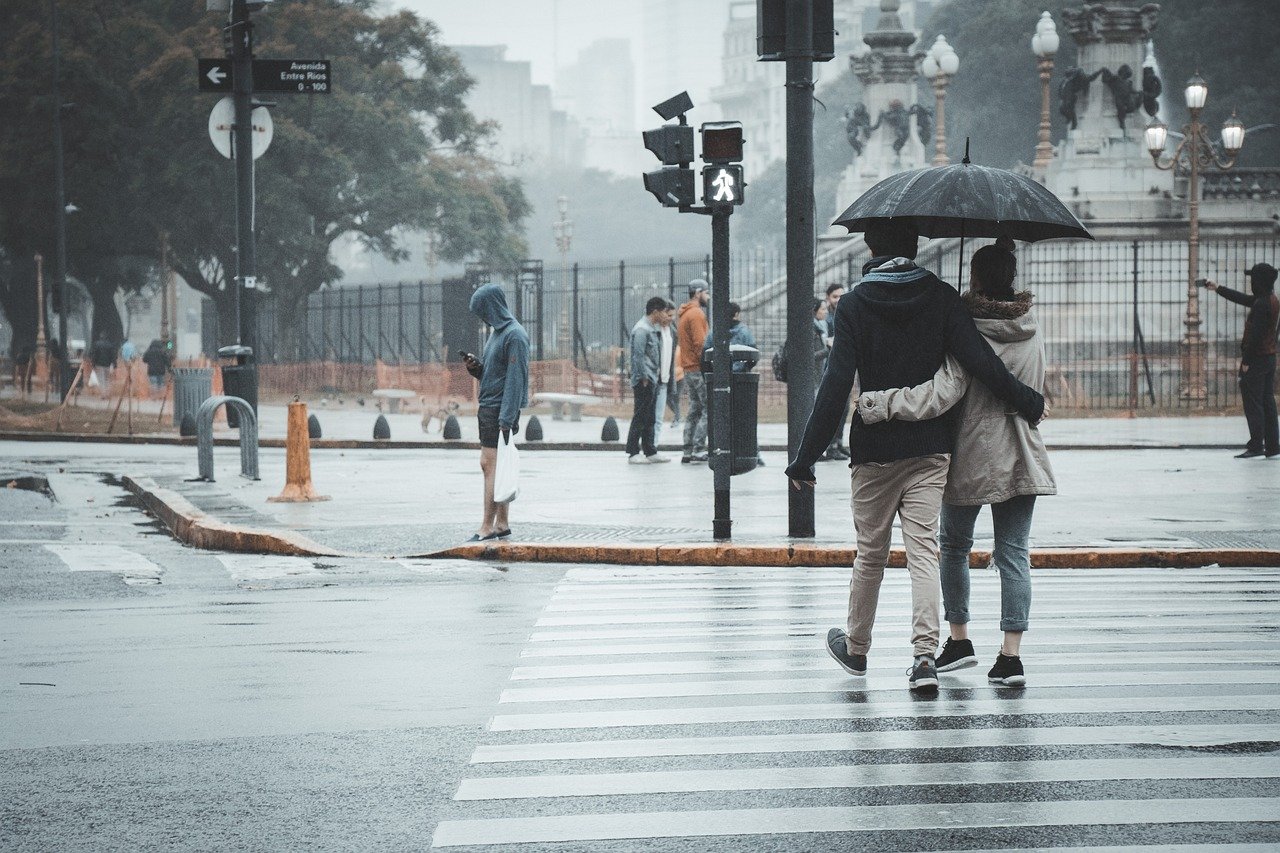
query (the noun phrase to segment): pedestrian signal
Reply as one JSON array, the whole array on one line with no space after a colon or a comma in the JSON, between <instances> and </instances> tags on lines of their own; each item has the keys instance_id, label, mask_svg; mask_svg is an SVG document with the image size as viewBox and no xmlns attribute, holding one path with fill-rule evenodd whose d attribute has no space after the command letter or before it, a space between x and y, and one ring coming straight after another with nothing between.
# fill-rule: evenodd
<instances>
[{"instance_id":1,"label":"pedestrian signal","mask_svg":"<svg viewBox=\"0 0 1280 853\"><path fill-rule=\"evenodd\" d=\"M739 162L743 159L744 138L742 123L737 121L706 122L701 126L702 140L702 160L708 163L723 164Z\"/></svg>"},{"instance_id":2,"label":"pedestrian signal","mask_svg":"<svg viewBox=\"0 0 1280 853\"><path fill-rule=\"evenodd\" d=\"M742 165L712 165L702 169L703 187L703 202L709 206L737 205L743 203L744 172Z\"/></svg>"}]
</instances>

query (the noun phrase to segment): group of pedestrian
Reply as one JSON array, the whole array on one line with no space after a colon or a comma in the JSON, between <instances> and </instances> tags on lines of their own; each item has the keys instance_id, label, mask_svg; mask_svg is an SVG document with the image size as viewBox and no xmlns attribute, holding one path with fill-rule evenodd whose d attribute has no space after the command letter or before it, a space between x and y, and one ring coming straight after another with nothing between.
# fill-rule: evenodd
<instances>
[{"instance_id":1,"label":"group of pedestrian","mask_svg":"<svg viewBox=\"0 0 1280 853\"><path fill-rule=\"evenodd\" d=\"M845 628L831 628L826 639L827 652L851 675L865 675L877 605L895 517L900 521L912 591L912 661L907 680L913 690L937 690L939 672L975 665L978 659L966 632L969 619L968 562L976 516L982 505L992 504L1002 588L1002 625L1006 636L987 678L1005 686L1025 683L1019 643L1030 619L1029 536L1035 496L1057 491L1037 424L1044 415L1044 346L1033 316L1031 294L1013 291L1017 263L1009 247L990 246L974 254L970 292L965 297L915 262L919 236L910 225L889 221L871 226L864 235L872 256L857 287L837 299L829 353L799 452L786 470L793 489L815 487L814 463L828 451L848 405L856 374L861 394L848 434L857 548ZM950 637L940 656L939 601L950 624ZM944 526L940 578L939 518Z\"/></svg>"}]
</instances>

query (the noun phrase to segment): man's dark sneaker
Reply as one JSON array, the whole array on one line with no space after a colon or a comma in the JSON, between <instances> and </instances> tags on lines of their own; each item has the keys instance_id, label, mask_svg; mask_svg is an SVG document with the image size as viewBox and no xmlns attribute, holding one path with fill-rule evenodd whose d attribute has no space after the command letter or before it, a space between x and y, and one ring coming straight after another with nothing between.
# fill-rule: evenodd
<instances>
[{"instance_id":1,"label":"man's dark sneaker","mask_svg":"<svg viewBox=\"0 0 1280 853\"><path fill-rule=\"evenodd\" d=\"M1243 452L1237 455L1233 458L1244 459L1260 457L1264 455L1263 451L1247 449Z\"/></svg>"},{"instance_id":2,"label":"man's dark sneaker","mask_svg":"<svg viewBox=\"0 0 1280 853\"><path fill-rule=\"evenodd\" d=\"M708 461L708 456L704 453L695 453L693 454L686 455L681 458L682 464L693 464L704 463Z\"/></svg>"},{"instance_id":3,"label":"man's dark sneaker","mask_svg":"<svg viewBox=\"0 0 1280 853\"><path fill-rule=\"evenodd\" d=\"M1019 656L1008 656L999 652L995 663L987 675L990 683L999 684L1007 686L1020 686L1025 685L1025 678L1023 665Z\"/></svg>"},{"instance_id":4,"label":"man's dark sneaker","mask_svg":"<svg viewBox=\"0 0 1280 853\"><path fill-rule=\"evenodd\" d=\"M977 665L978 660L971 641L967 639L960 640L948 638L945 643L941 653L935 661L939 672L946 672L971 667Z\"/></svg>"},{"instance_id":5,"label":"man's dark sneaker","mask_svg":"<svg viewBox=\"0 0 1280 853\"><path fill-rule=\"evenodd\" d=\"M855 655L848 653L846 641L847 637L846 633L838 628L831 628L828 633L826 643L827 650L830 656L839 663L844 670L853 676L865 676L867 669L867 657L863 655Z\"/></svg>"},{"instance_id":6,"label":"man's dark sneaker","mask_svg":"<svg viewBox=\"0 0 1280 853\"><path fill-rule=\"evenodd\" d=\"M938 677L938 670L934 658L926 655L916 656L914 666L908 671L910 689L915 690L933 691L937 690L939 684Z\"/></svg>"}]
</instances>

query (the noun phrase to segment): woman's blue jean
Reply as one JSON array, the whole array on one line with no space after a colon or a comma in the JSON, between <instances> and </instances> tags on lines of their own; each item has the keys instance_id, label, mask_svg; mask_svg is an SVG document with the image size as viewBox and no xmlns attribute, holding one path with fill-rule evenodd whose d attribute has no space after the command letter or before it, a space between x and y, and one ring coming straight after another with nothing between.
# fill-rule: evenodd
<instances>
[{"instance_id":1,"label":"woman's blue jean","mask_svg":"<svg viewBox=\"0 0 1280 853\"><path fill-rule=\"evenodd\" d=\"M1001 503L991 505L995 540L993 559L1001 579L1001 631L1027 631L1031 599L1029 536L1035 501L1035 495L1015 497ZM944 503L941 511L940 532L940 572L945 618L949 623L966 624L970 621L969 608L970 589L969 560L975 523L982 506L963 506Z\"/></svg>"}]
</instances>

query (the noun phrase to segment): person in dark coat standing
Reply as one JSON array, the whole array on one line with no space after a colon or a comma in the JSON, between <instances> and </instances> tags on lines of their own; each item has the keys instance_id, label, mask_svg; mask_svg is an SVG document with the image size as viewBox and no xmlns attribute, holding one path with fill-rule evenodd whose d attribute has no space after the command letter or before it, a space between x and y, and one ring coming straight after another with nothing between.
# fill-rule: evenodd
<instances>
[{"instance_id":1,"label":"person in dark coat standing","mask_svg":"<svg viewBox=\"0 0 1280 853\"><path fill-rule=\"evenodd\" d=\"M171 366L171 358L165 343L159 339L153 339L143 356L143 360L146 365L148 378L153 389L160 390L164 385L165 378Z\"/></svg>"},{"instance_id":2,"label":"person in dark coat standing","mask_svg":"<svg viewBox=\"0 0 1280 853\"><path fill-rule=\"evenodd\" d=\"M1278 325L1280 321L1280 303L1274 291L1277 269L1264 262L1253 266L1246 274L1251 284L1251 294L1246 294L1207 280L1204 287L1231 301L1249 308L1241 343L1241 364L1239 370L1239 381L1244 411L1250 435L1245 450L1236 458L1252 458L1265 455L1268 459L1280 456L1280 428L1275 397L1275 383Z\"/></svg>"}]
</instances>

